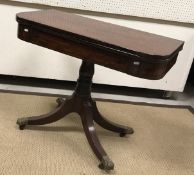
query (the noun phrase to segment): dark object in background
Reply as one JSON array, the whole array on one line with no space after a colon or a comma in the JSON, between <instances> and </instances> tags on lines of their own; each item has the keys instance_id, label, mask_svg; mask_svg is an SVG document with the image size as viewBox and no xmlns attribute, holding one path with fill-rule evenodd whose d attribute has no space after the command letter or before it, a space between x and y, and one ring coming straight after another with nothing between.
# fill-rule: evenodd
<instances>
[{"instance_id":1,"label":"dark object in background","mask_svg":"<svg viewBox=\"0 0 194 175\"><path fill-rule=\"evenodd\" d=\"M190 73L188 79L188 83L192 84L194 87L194 61L191 67Z\"/></svg>"}]
</instances>

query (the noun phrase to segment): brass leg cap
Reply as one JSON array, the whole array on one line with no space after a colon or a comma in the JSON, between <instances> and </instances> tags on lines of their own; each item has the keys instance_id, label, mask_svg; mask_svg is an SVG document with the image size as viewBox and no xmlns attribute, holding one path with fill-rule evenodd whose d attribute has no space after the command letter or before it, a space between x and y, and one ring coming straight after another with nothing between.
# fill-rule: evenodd
<instances>
[{"instance_id":1,"label":"brass leg cap","mask_svg":"<svg viewBox=\"0 0 194 175\"><path fill-rule=\"evenodd\" d=\"M114 164L108 156L103 156L103 157L100 164L99 163L99 168L107 171L115 169L114 168Z\"/></svg>"}]
</instances>

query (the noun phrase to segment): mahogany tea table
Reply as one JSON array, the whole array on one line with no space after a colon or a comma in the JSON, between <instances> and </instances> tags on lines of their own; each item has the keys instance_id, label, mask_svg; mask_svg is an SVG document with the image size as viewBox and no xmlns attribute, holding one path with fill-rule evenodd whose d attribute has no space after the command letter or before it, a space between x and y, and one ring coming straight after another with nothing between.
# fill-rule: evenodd
<instances>
[{"instance_id":1,"label":"mahogany tea table","mask_svg":"<svg viewBox=\"0 0 194 175\"><path fill-rule=\"evenodd\" d=\"M183 49L184 42L166 37L140 31L91 19L77 15L76 15L55 10L44 10L40 11L17 13L16 18L18 25L18 37L22 40L53 50L81 59L82 59L82 64L80 68L79 76L74 93L67 99L58 98L57 100L58 106L51 112L47 114L39 116L20 118L16 121L20 129L24 129L28 125L42 125L54 122L62 118L72 112L78 113L81 118L82 124L88 141L93 151L99 160L100 161L99 168L106 170L112 170L115 166L101 145L95 130L94 123L95 122L106 129L120 134L121 137L134 132L132 128L116 124L108 120L101 115L97 107L96 103L91 96L91 91L92 79L94 72L94 64L98 64L130 75L146 79L154 80L161 79L171 68L175 64L178 54Z\"/></svg>"}]
</instances>

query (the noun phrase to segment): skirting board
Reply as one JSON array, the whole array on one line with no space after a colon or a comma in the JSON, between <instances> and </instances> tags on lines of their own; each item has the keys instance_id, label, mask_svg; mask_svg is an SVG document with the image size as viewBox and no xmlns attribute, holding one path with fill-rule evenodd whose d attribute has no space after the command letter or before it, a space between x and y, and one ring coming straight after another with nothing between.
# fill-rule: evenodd
<instances>
[{"instance_id":1,"label":"skirting board","mask_svg":"<svg viewBox=\"0 0 194 175\"><path fill-rule=\"evenodd\" d=\"M5 90L16 92L27 93L31 93L35 90L31 90L34 88L36 89L36 93L40 94L51 95L69 95L69 93L73 91L76 85L76 81L65 81L61 80L49 79L30 77L14 76L8 75L4 75L0 74L0 87L1 91L7 91ZM137 88L121 86L106 85L100 84L96 84L94 83L92 87L92 91L96 93L114 94L116 95L135 96L151 98L162 98L165 92L166 91L160 90L154 90L142 88ZM48 90L44 92L42 92L41 88L44 88ZM12 85L11 89L6 86L11 86ZM55 93L58 91L58 94Z\"/></svg>"}]
</instances>

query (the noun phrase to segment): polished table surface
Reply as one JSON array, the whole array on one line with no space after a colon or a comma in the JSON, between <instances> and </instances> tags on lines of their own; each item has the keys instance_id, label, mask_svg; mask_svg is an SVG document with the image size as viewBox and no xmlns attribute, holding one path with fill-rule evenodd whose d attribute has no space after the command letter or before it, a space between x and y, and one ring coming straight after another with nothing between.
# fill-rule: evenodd
<instances>
[{"instance_id":1,"label":"polished table surface","mask_svg":"<svg viewBox=\"0 0 194 175\"><path fill-rule=\"evenodd\" d=\"M169 71L176 61L178 54L182 49L184 42L174 39L124 27L76 15L55 10L46 10L42 11L26 12L17 14L17 20L19 24L19 38L32 43L45 47L82 59L88 60L94 63L107 67L135 76L147 79L160 79ZM28 32L24 31L27 26Z\"/></svg>"}]
</instances>

